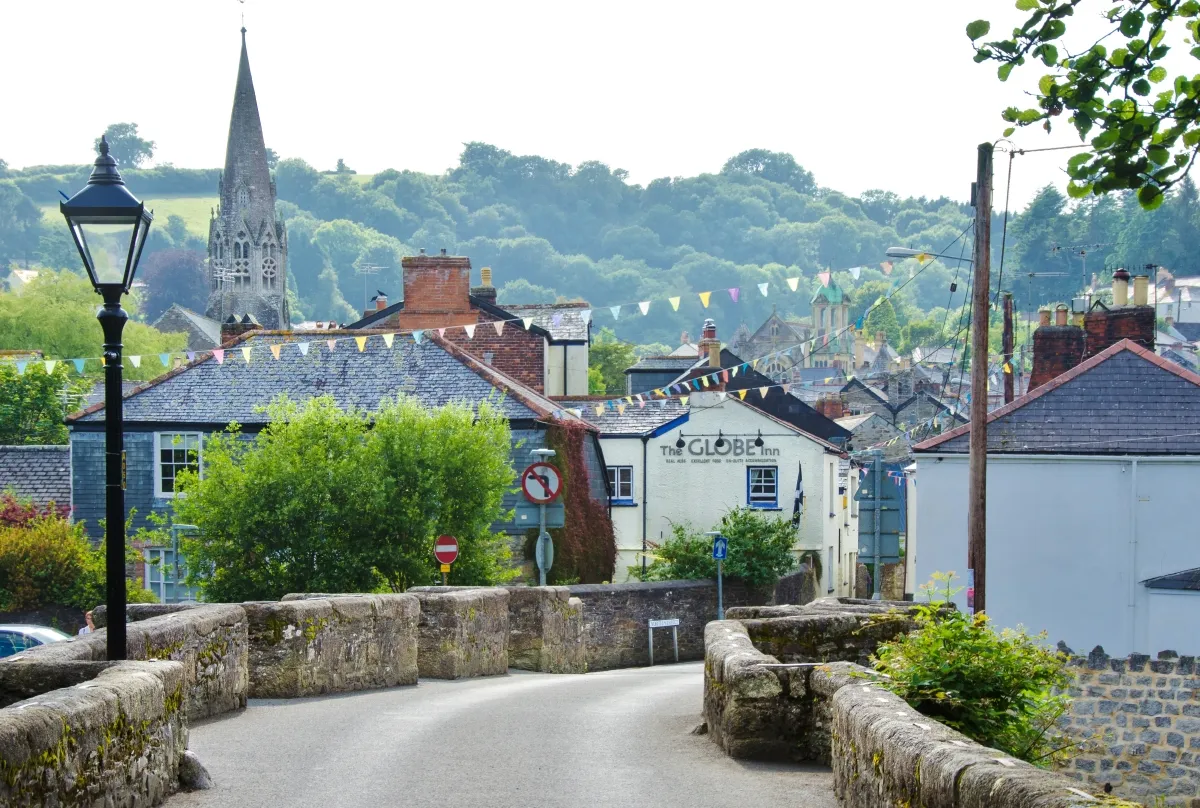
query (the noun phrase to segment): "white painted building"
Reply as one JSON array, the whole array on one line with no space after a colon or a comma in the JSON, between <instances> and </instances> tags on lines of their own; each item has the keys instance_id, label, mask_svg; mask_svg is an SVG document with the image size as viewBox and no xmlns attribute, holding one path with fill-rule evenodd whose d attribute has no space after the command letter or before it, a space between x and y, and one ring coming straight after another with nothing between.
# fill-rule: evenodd
<instances>
[{"instance_id":1,"label":"white painted building","mask_svg":"<svg viewBox=\"0 0 1200 808\"><path fill-rule=\"evenodd\" d=\"M669 537L672 524L687 522L700 531L712 530L725 512L738 507L750 507L788 519L793 517L798 474L803 473L804 497L797 530L796 551L815 550L821 554L825 590L849 595L857 543L857 509L852 500L858 476L849 473L849 463L840 447L812 435L741 400L736 393L699 392L692 395L686 408L673 398L663 408L658 402L626 404L622 413L609 410L598 416L585 402L578 402L586 419L600 427L602 449L613 493L612 514L618 550L617 581L626 580L628 567L642 564L643 548Z\"/></svg>"},{"instance_id":2,"label":"white painted building","mask_svg":"<svg viewBox=\"0 0 1200 808\"><path fill-rule=\"evenodd\" d=\"M986 611L998 627L1024 626L1032 632L1047 631L1050 642L1062 641L1079 653L1100 645L1112 656L1173 650L1186 655L1200 651L1200 531L1190 505L1200 489L1200 377L1129 341L1122 341L988 416ZM969 424L915 446L917 471L910 478L915 515L910 520L909 550L918 586L937 572L954 571L965 584Z\"/></svg>"}]
</instances>

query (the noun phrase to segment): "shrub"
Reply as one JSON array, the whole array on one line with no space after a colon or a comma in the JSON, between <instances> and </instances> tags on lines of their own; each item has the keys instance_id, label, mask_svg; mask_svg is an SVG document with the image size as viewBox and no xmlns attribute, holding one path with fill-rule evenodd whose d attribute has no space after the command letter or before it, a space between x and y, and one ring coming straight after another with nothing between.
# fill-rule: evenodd
<instances>
[{"instance_id":1,"label":"shrub","mask_svg":"<svg viewBox=\"0 0 1200 808\"><path fill-rule=\"evenodd\" d=\"M61 517L51 515L32 519L19 526L0 527L0 611L26 611L56 605L89 609L103 600L103 559L92 549L79 525L72 525Z\"/></svg>"},{"instance_id":2,"label":"shrub","mask_svg":"<svg viewBox=\"0 0 1200 808\"><path fill-rule=\"evenodd\" d=\"M64 519L70 515L70 507L66 505L59 505L52 502L44 506L40 506L26 498L21 498L10 491L0 493L0 528L24 526L34 521L53 516Z\"/></svg>"},{"instance_id":3,"label":"shrub","mask_svg":"<svg viewBox=\"0 0 1200 808\"><path fill-rule=\"evenodd\" d=\"M993 631L985 614L969 615L954 608L948 601L956 590L951 589L952 574L937 573L931 583L921 587L929 601L916 607L916 630L880 645L873 660L875 669L887 676L880 684L905 699L913 708L954 728L978 742L1039 766L1048 766L1064 757L1072 743L1057 729L1057 722L1067 711L1071 702L1063 693L1070 681L1066 657L1044 646L1045 633L1031 636L1020 630Z\"/></svg>"},{"instance_id":4,"label":"shrub","mask_svg":"<svg viewBox=\"0 0 1200 808\"><path fill-rule=\"evenodd\" d=\"M753 588L769 586L798 564L793 549L796 538L796 529L788 519L773 517L751 509L737 508L726 513L716 528L728 541L727 558L723 565L723 575ZM671 536L655 550L656 559L646 569L645 580L707 579L716 577L716 563L712 556L712 538L686 524L673 524ZM640 577L640 567L630 567L630 574Z\"/></svg>"}]
</instances>

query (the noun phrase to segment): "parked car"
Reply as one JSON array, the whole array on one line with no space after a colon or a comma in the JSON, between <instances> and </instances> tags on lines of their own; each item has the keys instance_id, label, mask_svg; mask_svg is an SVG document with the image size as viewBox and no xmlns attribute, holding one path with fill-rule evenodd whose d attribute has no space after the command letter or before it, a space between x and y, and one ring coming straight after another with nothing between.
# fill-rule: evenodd
<instances>
[{"instance_id":1,"label":"parked car","mask_svg":"<svg viewBox=\"0 0 1200 808\"><path fill-rule=\"evenodd\" d=\"M18 624L0 625L0 658L14 655L30 648L49 643L70 639L68 635L56 629L42 626Z\"/></svg>"}]
</instances>

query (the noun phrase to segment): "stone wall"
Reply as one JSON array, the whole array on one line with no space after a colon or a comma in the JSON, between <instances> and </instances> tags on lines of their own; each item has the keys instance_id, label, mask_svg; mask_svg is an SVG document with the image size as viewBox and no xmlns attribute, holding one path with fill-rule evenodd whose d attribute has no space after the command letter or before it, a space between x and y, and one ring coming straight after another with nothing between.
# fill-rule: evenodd
<instances>
[{"instance_id":1,"label":"stone wall","mask_svg":"<svg viewBox=\"0 0 1200 808\"><path fill-rule=\"evenodd\" d=\"M1079 753L1064 771L1095 788L1110 785L1114 793L1135 800L1164 796L1167 805L1194 805L1200 782L1200 671L1193 656L1178 657L1172 652L1162 652L1156 660L1137 654L1121 659L1111 659L1098 647L1089 657L1072 659L1076 682L1070 691L1073 701L1067 727L1083 741Z\"/></svg>"},{"instance_id":2,"label":"stone wall","mask_svg":"<svg viewBox=\"0 0 1200 808\"><path fill-rule=\"evenodd\" d=\"M913 604L895 601L876 601L841 598L822 598L803 606L754 607L728 610L727 618L741 620L751 641L762 652L789 663L844 661L866 664L879 643L911 630L914 624L906 617ZM881 616L894 612L894 618L880 620Z\"/></svg>"},{"instance_id":3,"label":"stone wall","mask_svg":"<svg viewBox=\"0 0 1200 808\"><path fill-rule=\"evenodd\" d=\"M127 654L131 660L170 660L183 663L185 705L191 721L245 707L248 690L248 637L245 611L238 605L211 604L167 613L130 623L127 627ZM107 658L107 633L104 628L92 633L61 642L40 646L0 661L0 705L28 696L20 692L7 690L4 683L12 680L5 672L7 666L34 663L100 662ZM150 608L132 613L153 613Z\"/></svg>"},{"instance_id":4,"label":"stone wall","mask_svg":"<svg viewBox=\"0 0 1200 808\"><path fill-rule=\"evenodd\" d=\"M509 594L506 589L422 590L418 588L410 591L420 600L420 618L418 630L418 664L421 677L444 679L506 674L508 667L509 609Z\"/></svg>"},{"instance_id":5,"label":"stone wall","mask_svg":"<svg viewBox=\"0 0 1200 808\"><path fill-rule=\"evenodd\" d=\"M249 627L249 696L256 698L291 698L417 683L417 625L420 609L416 596L406 594L372 595L243 604Z\"/></svg>"},{"instance_id":6,"label":"stone wall","mask_svg":"<svg viewBox=\"0 0 1200 808\"><path fill-rule=\"evenodd\" d=\"M648 619L679 618L678 637L680 661L704 659L704 626L717 615L717 594L715 580L611 584L589 584L568 586L571 596L581 599L583 607L583 635L588 670L601 670L648 665ZM725 607L765 602L768 596L726 583L724 593ZM655 663L673 661L670 629L657 629L655 639Z\"/></svg>"},{"instance_id":7,"label":"stone wall","mask_svg":"<svg viewBox=\"0 0 1200 808\"><path fill-rule=\"evenodd\" d=\"M517 669L556 673L583 673L588 669L583 638L583 603L577 598L572 598L567 587L509 587L508 618L509 624L508 647L509 666Z\"/></svg>"},{"instance_id":8,"label":"stone wall","mask_svg":"<svg viewBox=\"0 0 1200 808\"><path fill-rule=\"evenodd\" d=\"M187 745L187 718L184 706L185 667L176 661L102 663L45 663L73 671L82 681L0 709L0 805L15 807L97 805L128 806L157 805L177 789L178 767ZM31 663L25 670L42 667L41 663Z\"/></svg>"}]
</instances>

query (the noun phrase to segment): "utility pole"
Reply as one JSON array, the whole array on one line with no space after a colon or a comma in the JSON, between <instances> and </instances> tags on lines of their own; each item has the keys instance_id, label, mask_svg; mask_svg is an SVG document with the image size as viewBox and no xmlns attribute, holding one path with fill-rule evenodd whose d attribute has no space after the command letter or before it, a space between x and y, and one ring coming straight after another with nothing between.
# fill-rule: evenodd
<instances>
[{"instance_id":1,"label":"utility pole","mask_svg":"<svg viewBox=\"0 0 1200 808\"><path fill-rule=\"evenodd\" d=\"M977 177L973 194L975 211L971 370L969 498L968 511L968 588L974 592L973 609L976 613L985 611L986 575L986 490L988 375L988 340L989 318L991 199L993 167L993 143L983 143L978 146Z\"/></svg>"},{"instance_id":2,"label":"utility pole","mask_svg":"<svg viewBox=\"0 0 1200 808\"><path fill-rule=\"evenodd\" d=\"M1003 292L1003 358L1004 400L1006 404L1011 403L1014 398L1014 379L1013 354L1014 350L1013 315L1013 297L1011 292Z\"/></svg>"}]
</instances>

